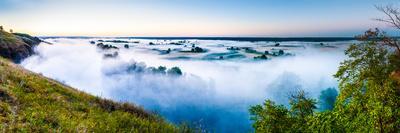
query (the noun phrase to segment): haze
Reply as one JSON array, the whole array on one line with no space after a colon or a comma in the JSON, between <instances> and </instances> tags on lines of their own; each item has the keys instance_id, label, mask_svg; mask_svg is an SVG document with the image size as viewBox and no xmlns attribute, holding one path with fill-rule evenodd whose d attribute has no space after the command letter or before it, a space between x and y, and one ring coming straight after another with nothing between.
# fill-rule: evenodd
<instances>
[{"instance_id":1,"label":"haze","mask_svg":"<svg viewBox=\"0 0 400 133\"><path fill-rule=\"evenodd\" d=\"M333 1L323 0L318 1L312 0L297 0L295 1L283 0L168 0L66 0L0 0L0 24L7 28L12 28L18 32L23 32L41 36L279 36L317 36L354 36L372 27L386 27L370 20L382 15L376 11L374 5L394 4L395 0L337 0Z\"/></svg>"}]
</instances>

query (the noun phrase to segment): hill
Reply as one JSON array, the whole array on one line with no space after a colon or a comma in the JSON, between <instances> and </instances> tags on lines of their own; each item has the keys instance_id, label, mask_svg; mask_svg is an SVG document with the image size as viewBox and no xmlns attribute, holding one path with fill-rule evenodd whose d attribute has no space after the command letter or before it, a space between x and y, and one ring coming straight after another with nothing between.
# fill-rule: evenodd
<instances>
[{"instance_id":1,"label":"hill","mask_svg":"<svg viewBox=\"0 0 400 133\"><path fill-rule=\"evenodd\" d=\"M33 46L40 44L40 39L24 34L11 34L0 30L0 62L0 132L47 132L51 131L62 132L178 132L182 132L182 129L165 121L156 115L148 112L141 108L129 103L120 103L94 96L82 92L51 79L46 78L38 74L28 71L12 62L18 62L29 55L33 54Z\"/></svg>"},{"instance_id":2,"label":"hill","mask_svg":"<svg viewBox=\"0 0 400 133\"><path fill-rule=\"evenodd\" d=\"M40 38L29 36L31 35L19 33L14 33L14 34L3 31L0 30L0 56L11 59L15 62L19 62L23 59L33 54L34 53L33 48L41 42L43 41L39 39Z\"/></svg>"},{"instance_id":3,"label":"hill","mask_svg":"<svg viewBox=\"0 0 400 133\"><path fill-rule=\"evenodd\" d=\"M82 132L122 132L175 132L178 128L166 122L162 119L145 111L141 108L128 103L119 103L86 94L70 87L64 85L52 80L26 70L0 57L0 124L0 131L17 131L40 132L51 131Z\"/></svg>"}]
</instances>

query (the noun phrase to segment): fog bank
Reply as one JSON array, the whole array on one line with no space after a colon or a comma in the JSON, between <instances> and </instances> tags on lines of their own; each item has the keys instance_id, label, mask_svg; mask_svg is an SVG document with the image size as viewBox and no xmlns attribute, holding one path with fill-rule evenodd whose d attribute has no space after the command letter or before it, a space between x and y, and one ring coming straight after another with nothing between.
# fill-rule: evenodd
<instances>
[{"instance_id":1,"label":"fog bank","mask_svg":"<svg viewBox=\"0 0 400 133\"><path fill-rule=\"evenodd\" d=\"M310 47L292 51L296 56L279 57L264 61L240 60L171 60L162 55L156 54L151 48L165 48L169 46L149 46L135 45L128 49L119 48L117 58L104 58L105 51L99 49L94 45L89 44L90 39L78 39L59 38L45 40L53 43L53 45L41 44L35 50L39 54L29 57L20 64L28 69L54 79L91 94L120 101L128 101L160 114L175 123L186 122L192 123L203 128L210 129L220 132L240 132L251 131L251 127L248 112L249 106L262 103L265 99L269 98L283 104L288 104L287 94L297 89L303 89L316 99L322 89L337 86L337 81L332 76L336 71L340 62L345 59L342 47L327 50ZM176 66L183 70L183 76L173 76L125 71L127 67L134 64L145 68L152 67L165 66L169 68ZM226 45L239 46L256 46L256 44L248 42L220 41L199 41L199 45L207 48L211 51L224 51L214 46L222 43ZM287 44L296 44L296 42L287 42Z\"/></svg>"}]
</instances>

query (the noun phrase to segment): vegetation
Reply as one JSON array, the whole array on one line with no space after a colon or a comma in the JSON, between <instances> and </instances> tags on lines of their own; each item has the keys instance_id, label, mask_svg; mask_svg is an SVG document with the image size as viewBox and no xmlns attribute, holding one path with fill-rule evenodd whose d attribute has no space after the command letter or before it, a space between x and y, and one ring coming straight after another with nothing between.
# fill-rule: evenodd
<instances>
[{"instance_id":1,"label":"vegetation","mask_svg":"<svg viewBox=\"0 0 400 133\"><path fill-rule=\"evenodd\" d=\"M126 45L125 43L124 48L129 49L129 45L127 43Z\"/></svg>"},{"instance_id":2,"label":"vegetation","mask_svg":"<svg viewBox=\"0 0 400 133\"><path fill-rule=\"evenodd\" d=\"M33 47L37 46L40 42L42 42L39 38L30 36L30 35L18 33L11 33L4 31L0 30L0 56L4 57L5 58L11 59L15 62L19 62L24 58L28 57L34 53Z\"/></svg>"},{"instance_id":3,"label":"vegetation","mask_svg":"<svg viewBox=\"0 0 400 133\"><path fill-rule=\"evenodd\" d=\"M12 43L16 43L18 40L18 38L14 35L11 33L9 33L4 31L0 31L0 43L2 44L8 42Z\"/></svg>"},{"instance_id":4,"label":"vegetation","mask_svg":"<svg viewBox=\"0 0 400 133\"><path fill-rule=\"evenodd\" d=\"M205 52L205 50L199 47L194 47L196 48L192 48L191 51L192 52L200 53L201 52Z\"/></svg>"},{"instance_id":5,"label":"vegetation","mask_svg":"<svg viewBox=\"0 0 400 133\"><path fill-rule=\"evenodd\" d=\"M120 49L117 47L112 45L100 43L99 42L96 46L99 48L104 49L102 50L115 49Z\"/></svg>"},{"instance_id":6,"label":"vegetation","mask_svg":"<svg viewBox=\"0 0 400 133\"><path fill-rule=\"evenodd\" d=\"M173 67L167 71L167 74L173 76L181 76L182 74L182 72L180 68L178 67Z\"/></svg>"},{"instance_id":7,"label":"vegetation","mask_svg":"<svg viewBox=\"0 0 400 133\"><path fill-rule=\"evenodd\" d=\"M43 77L23 69L7 60L0 57L0 131L5 132L97 132L184 132L189 130L183 127L182 128L172 125L155 115L147 112L141 108L128 103L119 103L86 94L52 80Z\"/></svg>"},{"instance_id":8,"label":"vegetation","mask_svg":"<svg viewBox=\"0 0 400 133\"><path fill-rule=\"evenodd\" d=\"M254 59L259 60L267 60L269 58L264 54L263 54L259 56L255 56Z\"/></svg>"},{"instance_id":9,"label":"vegetation","mask_svg":"<svg viewBox=\"0 0 400 133\"><path fill-rule=\"evenodd\" d=\"M253 126L257 132L400 132L400 46L399 41L395 38L388 37L385 33L376 29L374 30L369 30L363 35L358 37L362 44L352 44L344 53L350 57L342 63L334 77L339 78L339 87L340 91L336 99L337 92L333 89L328 89L321 92L320 101L325 106L320 106L321 112L313 112L315 104L312 99L297 97L291 97L291 101L289 110L282 105L277 105L269 99L262 105L258 105L251 107L250 112L254 121ZM377 7L377 9L386 15L388 19L376 19L389 24L400 30L400 9L389 6ZM297 95L301 96L303 92L301 92Z\"/></svg>"},{"instance_id":10,"label":"vegetation","mask_svg":"<svg viewBox=\"0 0 400 133\"><path fill-rule=\"evenodd\" d=\"M321 95L319 96L319 100L318 102L320 111L331 110L334 108L334 105L336 101L336 99L338 95L338 93L336 89L334 88L328 88L326 89L322 91L321 90Z\"/></svg>"},{"instance_id":11,"label":"vegetation","mask_svg":"<svg viewBox=\"0 0 400 133\"><path fill-rule=\"evenodd\" d=\"M384 34L378 31L368 31L364 36L359 37L366 42L358 45L351 45L345 53L351 58L343 62L335 76L341 82L339 83L340 93L336 102L335 106L321 106L322 110L328 110L324 112L313 113L316 103L311 99L305 97L301 91L297 96L291 97L290 110L286 109L283 105L277 105L268 99L264 104L264 106L258 105L251 108L250 111L253 116L252 118L255 122L253 126L257 131L264 132L313 132L318 131L341 132L367 132L371 131L382 132L399 132L400 126L400 89L399 91L400 83L393 75L399 74L400 62L399 51L394 49L388 42L392 42L395 40L387 40ZM331 105L335 100L335 90L329 89L322 92L321 98L325 105Z\"/></svg>"},{"instance_id":12,"label":"vegetation","mask_svg":"<svg viewBox=\"0 0 400 133\"><path fill-rule=\"evenodd\" d=\"M315 108L316 100L309 98L303 90L301 90L296 93L292 94L289 99L291 108L289 109L285 108L284 105L278 105L274 103L274 102L270 100L266 100L263 105L257 105L250 108L250 114L252 115L251 120L255 120L253 126L257 132L298 132L305 131L307 127L303 125L307 122L307 118L313 114Z\"/></svg>"},{"instance_id":13,"label":"vegetation","mask_svg":"<svg viewBox=\"0 0 400 133\"><path fill-rule=\"evenodd\" d=\"M336 101L335 94L336 92L331 89L322 91L321 100L326 106L321 106L321 110L327 110L322 112L313 112L316 108L316 104L315 100L305 97L302 90L296 95L290 97L290 110L286 109L283 105L277 105L268 99L263 105L258 105L251 107L250 111L255 122L253 126L257 132L372 132L400 132L400 81L398 80L400 71L400 54L399 45L395 39L388 37L383 33L378 30L370 30L358 38L364 42L360 44L352 44L345 52L349 59L341 63L339 70L334 76L339 79L339 84L340 92ZM332 102L336 102L334 106L330 106Z\"/></svg>"}]
</instances>

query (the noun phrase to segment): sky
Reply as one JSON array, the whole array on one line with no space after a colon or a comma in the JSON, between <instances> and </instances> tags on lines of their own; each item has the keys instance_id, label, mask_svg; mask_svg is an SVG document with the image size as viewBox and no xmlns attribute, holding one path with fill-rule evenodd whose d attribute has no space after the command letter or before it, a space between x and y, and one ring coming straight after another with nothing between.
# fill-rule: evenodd
<instances>
[{"instance_id":1,"label":"sky","mask_svg":"<svg viewBox=\"0 0 400 133\"><path fill-rule=\"evenodd\" d=\"M362 33L367 29L376 27L390 30L388 26L372 19L381 18L385 16L375 9L374 5L400 4L399 0L0 0L0 23L6 30L11 28L16 32L23 32L39 36L170 36L204 36L257 37L326 37L330 36L341 37L351 37Z\"/></svg>"}]
</instances>

